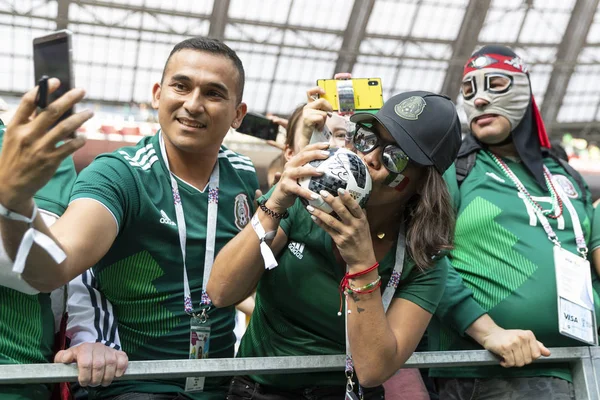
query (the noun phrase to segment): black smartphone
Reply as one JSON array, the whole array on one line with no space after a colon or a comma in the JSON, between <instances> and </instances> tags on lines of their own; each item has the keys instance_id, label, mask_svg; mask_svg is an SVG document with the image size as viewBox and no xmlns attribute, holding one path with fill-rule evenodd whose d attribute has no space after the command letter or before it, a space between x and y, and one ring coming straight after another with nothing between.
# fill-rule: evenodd
<instances>
[{"instance_id":1,"label":"black smartphone","mask_svg":"<svg viewBox=\"0 0 600 400\"><path fill-rule=\"evenodd\" d=\"M262 115L256 113L248 112L242 121L241 125L236 130L239 132L253 136L265 140L275 140L277 136L279 126L269 119Z\"/></svg>"},{"instance_id":2,"label":"black smartphone","mask_svg":"<svg viewBox=\"0 0 600 400\"><path fill-rule=\"evenodd\" d=\"M40 104L44 106L48 105L63 95L74 87L73 71L72 64L72 33L66 29L33 39L33 51L35 82L36 86L43 76L54 77L60 79L61 84L59 88L52 93L47 95L47 99L38 100L38 105ZM73 108L65 112L56 122L56 124L73 114Z\"/></svg>"}]
</instances>

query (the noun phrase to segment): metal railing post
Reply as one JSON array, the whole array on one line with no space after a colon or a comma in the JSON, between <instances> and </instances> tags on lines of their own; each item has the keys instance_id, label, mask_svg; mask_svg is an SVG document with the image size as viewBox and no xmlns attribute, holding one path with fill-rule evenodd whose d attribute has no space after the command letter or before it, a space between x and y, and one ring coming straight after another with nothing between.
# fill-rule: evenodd
<instances>
[{"instance_id":1,"label":"metal railing post","mask_svg":"<svg viewBox=\"0 0 600 400\"><path fill-rule=\"evenodd\" d=\"M582 357L578 360L571 363L571 371L576 400L599 400L596 388L596 379L594 373L594 368L592 363L591 356L586 357Z\"/></svg>"},{"instance_id":2,"label":"metal railing post","mask_svg":"<svg viewBox=\"0 0 600 400\"><path fill-rule=\"evenodd\" d=\"M595 393L597 398L600 398L600 347L593 346L589 348L594 374L595 381L594 386Z\"/></svg>"}]
</instances>

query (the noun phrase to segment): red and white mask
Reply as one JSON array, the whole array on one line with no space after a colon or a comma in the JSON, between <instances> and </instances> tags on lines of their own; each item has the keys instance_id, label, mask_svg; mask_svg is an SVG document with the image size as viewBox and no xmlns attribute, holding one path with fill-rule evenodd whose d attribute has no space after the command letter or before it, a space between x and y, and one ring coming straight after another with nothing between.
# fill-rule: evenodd
<instances>
[{"instance_id":1,"label":"red and white mask","mask_svg":"<svg viewBox=\"0 0 600 400\"><path fill-rule=\"evenodd\" d=\"M520 58L495 54L485 54L472 57L465 66L461 90L464 102L464 107L468 120L468 126L476 118L485 114L496 114L507 118L511 126L511 132L520 123L526 112L532 97L529 78L526 66ZM486 105L475 106L476 99L482 99L486 101Z\"/></svg>"}]
</instances>

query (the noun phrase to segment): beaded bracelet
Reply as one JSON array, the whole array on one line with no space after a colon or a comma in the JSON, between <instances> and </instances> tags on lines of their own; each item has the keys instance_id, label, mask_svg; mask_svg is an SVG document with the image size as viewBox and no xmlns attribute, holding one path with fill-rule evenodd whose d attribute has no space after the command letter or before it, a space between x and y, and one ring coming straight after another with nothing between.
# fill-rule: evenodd
<instances>
[{"instance_id":1,"label":"beaded bracelet","mask_svg":"<svg viewBox=\"0 0 600 400\"><path fill-rule=\"evenodd\" d=\"M376 262L375 264L367 269L353 274L347 273L344 276L341 282L340 283L340 293L343 293L344 290L349 287L349 280L360 276L365 275L373 271L379 267L379 263Z\"/></svg>"},{"instance_id":2,"label":"beaded bracelet","mask_svg":"<svg viewBox=\"0 0 600 400\"><path fill-rule=\"evenodd\" d=\"M348 294L354 293L361 294L366 294L371 293L378 289L381 285L381 276L377 276L379 277L374 281L363 286L358 288L353 288L349 286L347 286L345 292Z\"/></svg>"},{"instance_id":3,"label":"beaded bracelet","mask_svg":"<svg viewBox=\"0 0 600 400\"><path fill-rule=\"evenodd\" d=\"M340 300L340 309L338 313L338 317L342 315L343 301L343 295L351 293L356 290L352 290L349 286L349 280L361 276L365 275L375 270L379 267L379 263L376 262L373 266L370 267L365 270L353 274L347 273L345 274L339 286ZM370 291L359 292L363 294L372 292L378 289L381 285L381 281L379 276L378 280L379 282L375 288L369 289ZM349 288L350 292L347 291Z\"/></svg>"},{"instance_id":4,"label":"beaded bracelet","mask_svg":"<svg viewBox=\"0 0 600 400\"><path fill-rule=\"evenodd\" d=\"M279 213L274 211L265 206L266 201L263 201L258 203L260 209L268 215L273 218L278 220L285 219L289 216L289 213L287 209L284 213Z\"/></svg>"}]
</instances>

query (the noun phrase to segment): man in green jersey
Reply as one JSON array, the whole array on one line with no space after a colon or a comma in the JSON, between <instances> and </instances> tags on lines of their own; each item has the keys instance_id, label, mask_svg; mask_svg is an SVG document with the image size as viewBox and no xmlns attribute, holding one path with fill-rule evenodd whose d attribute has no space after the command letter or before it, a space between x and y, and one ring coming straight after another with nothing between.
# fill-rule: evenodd
<instances>
[{"instance_id":1,"label":"man in green jersey","mask_svg":"<svg viewBox=\"0 0 600 400\"><path fill-rule=\"evenodd\" d=\"M37 291L20 278L19 274L13 272L14 264L0 246L0 326L0 364L52 363L54 352L55 332L59 331L62 316L65 310L64 290L60 287L50 294ZM76 176L72 158L68 157L62 161L52 179L34 195L34 199L46 224L52 225L65 211ZM49 387L43 384L31 384L27 385L0 385L0 398L5 399L49 399L51 394ZM0 124L0 149L2 146L6 127ZM84 349L89 352L102 348L94 344L87 344ZM126 358L124 352L108 351L111 356L117 354ZM85 361L83 357L78 359L80 367L85 368ZM81 384L85 384L88 377L82 374Z\"/></svg>"},{"instance_id":2,"label":"man in green jersey","mask_svg":"<svg viewBox=\"0 0 600 400\"><path fill-rule=\"evenodd\" d=\"M82 291L74 292L81 299L68 328L76 343L92 341L121 346L131 360L186 359L198 354L199 347L206 349L206 343L198 344L202 329L190 315L206 312L210 326L210 357L233 357L234 341L234 307L212 308L204 289L215 253L248 223L258 183L252 162L220 145L230 127L238 127L247 110L243 101L244 71L241 61L231 49L219 41L193 37L174 46L166 64L161 82L153 86L153 105L158 111L161 129L157 135L143 139L137 146L124 148L98 158L80 174L73 188L70 206L50 230L37 218L33 226L52 238L67 254L66 260L59 264L36 245L31 249L22 277L39 290L49 290L84 272L80 279L89 294L85 300ZM94 398L223 399L228 378L208 378L205 383L197 380L175 379L118 382L109 387L89 390ZM44 180L41 172L27 170L32 162L19 156L18 147L26 147L30 141L41 147L39 129L23 124L15 128L11 156L19 174L10 180L2 179L0 203L18 214L32 215L28 188ZM5 218L2 224L8 254L14 256L25 225ZM53 105L58 115L82 96L66 94ZM115 365L99 365L93 372L93 382L98 383L114 371ZM41 155L30 154L30 158L45 157L54 160L62 156L44 148ZM57 138L54 144L67 135L59 127L44 136ZM0 157L0 177L9 176L4 152ZM62 361L76 357L79 346L64 354ZM57 148L80 147L74 139ZM32 94L27 94L23 107L30 107L27 101Z\"/></svg>"},{"instance_id":3,"label":"man in green jersey","mask_svg":"<svg viewBox=\"0 0 600 400\"><path fill-rule=\"evenodd\" d=\"M486 46L474 54L466 65L461 91L471 132L464 141L456 164L445 175L457 214L455 248L451 254L452 266L446 291L437 313L442 322L434 321L430 328L429 342L433 350L463 350L483 347L494 350L490 342L500 326L506 329L505 352L502 367L518 366L523 368L503 368L499 366L432 369L429 374L437 378L441 398L456 399L571 399L573 390L569 365L547 363L522 366L549 352L541 342L549 347L578 346L585 344L560 333L554 255L556 243L581 261L590 240L590 226L592 211L590 192L577 174L565 163L550 153L550 145L531 91L528 72L522 60L511 50L502 46ZM596 309L600 299L594 294ZM476 341L465 337L465 332Z\"/></svg>"}]
</instances>

